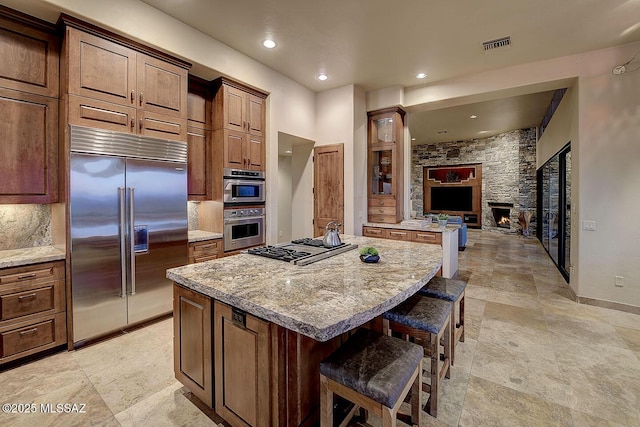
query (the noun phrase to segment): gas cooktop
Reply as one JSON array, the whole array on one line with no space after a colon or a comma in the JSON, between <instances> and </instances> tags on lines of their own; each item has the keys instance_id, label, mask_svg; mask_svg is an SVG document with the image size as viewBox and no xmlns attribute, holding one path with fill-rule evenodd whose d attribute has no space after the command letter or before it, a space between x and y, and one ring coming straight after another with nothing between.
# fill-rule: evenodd
<instances>
[{"instance_id":1,"label":"gas cooktop","mask_svg":"<svg viewBox=\"0 0 640 427\"><path fill-rule=\"evenodd\" d=\"M295 240L289 243L280 244L273 246L267 246L248 249L247 253L274 259L285 261L302 266L357 248L357 244L342 243L337 246L329 248L324 247L321 239L304 238Z\"/></svg>"}]
</instances>

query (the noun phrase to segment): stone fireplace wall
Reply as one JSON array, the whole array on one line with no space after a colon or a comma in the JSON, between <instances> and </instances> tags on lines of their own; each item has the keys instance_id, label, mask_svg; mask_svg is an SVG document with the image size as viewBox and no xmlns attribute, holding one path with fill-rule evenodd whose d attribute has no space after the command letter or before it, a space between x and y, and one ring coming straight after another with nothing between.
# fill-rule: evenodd
<instances>
[{"instance_id":1,"label":"stone fireplace wall","mask_svg":"<svg viewBox=\"0 0 640 427\"><path fill-rule=\"evenodd\" d=\"M412 147L411 186L411 209L418 214L423 213L423 167L428 166L453 165L475 163L482 163L482 229L510 232L515 232L518 228L518 216L521 211L529 211L533 214L529 228L531 235L535 235L536 219L536 129L532 128L507 132L490 138L432 144L419 145ZM501 203L513 203L514 207L511 210L511 229L497 228L488 202Z\"/></svg>"}]
</instances>

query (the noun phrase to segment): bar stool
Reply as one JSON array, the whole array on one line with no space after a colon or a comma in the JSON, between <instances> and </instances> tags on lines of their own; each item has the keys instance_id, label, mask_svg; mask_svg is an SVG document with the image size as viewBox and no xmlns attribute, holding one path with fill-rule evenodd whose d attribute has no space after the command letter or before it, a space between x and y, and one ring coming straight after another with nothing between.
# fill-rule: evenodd
<instances>
[{"instance_id":1,"label":"bar stool","mask_svg":"<svg viewBox=\"0 0 640 427\"><path fill-rule=\"evenodd\" d=\"M382 417L382 427L396 426L396 415L400 406L411 389L412 425L419 426L420 421L422 369L421 364L423 353L421 346L362 328L348 339L341 347L320 363L321 427L333 426L333 397L334 393L354 403L355 407L349 413L340 426L346 426L359 407Z\"/></svg>"},{"instance_id":2,"label":"bar stool","mask_svg":"<svg viewBox=\"0 0 640 427\"><path fill-rule=\"evenodd\" d=\"M444 377L450 378L451 337L450 328L451 304L446 301L416 294L394 308L383 314L383 326L384 332L390 335L393 331L399 333L407 339L411 338L422 344L424 355L430 358L430 385L422 383L422 390L431 394L424 409L432 416L437 418L437 410L439 386ZM438 370L440 358L439 344L443 341L443 366Z\"/></svg>"},{"instance_id":3,"label":"bar stool","mask_svg":"<svg viewBox=\"0 0 640 427\"><path fill-rule=\"evenodd\" d=\"M439 276L435 276L418 292L419 294L446 300L452 302L451 327L451 338L452 342L451 357L451 364L453 365L455 361L455 347L459 341L464 343L465 291L467 282L462 280L446 278ZM459 320L456 323L456 312Z\"/></svg>"}]
</instances>

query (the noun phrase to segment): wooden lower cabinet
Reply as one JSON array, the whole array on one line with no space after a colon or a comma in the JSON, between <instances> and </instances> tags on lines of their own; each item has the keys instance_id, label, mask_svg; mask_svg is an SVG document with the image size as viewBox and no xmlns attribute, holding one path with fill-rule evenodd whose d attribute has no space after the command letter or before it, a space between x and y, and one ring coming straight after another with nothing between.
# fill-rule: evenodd
<instances>
[{"instance_id":1,"label":"wooden lower cabinet","mask_svg":"<svg viewBox=\"0 0 640 427\"><path fill-rule=\"evenodd\" d=\"M222 239L213 239L210 240L189 243L188 263L194 263L203 262L223 257L223 244Z\"/></svg>"},{"instance_id":2,"label":"wooden lower cabinet","mask_svg":"<svg viewBox=\"0 0 640 427\"><path fill-rule=\"evenodd\" d=\"M442 233L438 232L420 231L401 229L388 228L363 226L363 236L389 239L416 242L421 243L442 244Z\"/></svg>"},{"instance_id":3,"label":"wooden lower cabinet","mask_svg":"<svg viewBox=\"0 0 640 427\"><path fill-rule=\"evenodd\" d=\"M234 426L269 426L273 424L271 418L274 414L271 407L272 402L271 397L271 333L277 326L216 301L214 305L214 321L215 411Z\"/></svg>"},{"instance_id":4,"label":"wooden lower cabinet","mask_svg":"<svg viewBox=\"0 0 640 427\"><path fill-rule=\"evenodd\" d=\"M213 302L209 297L174 284L173 298L174 312L174 373L176 378L196 396L210 407L213 407L213 362L212 308Z\"/></svg>"},{"instance_id":5,"label":"wooden lower cabinet","mask_svg":"<svg viewBox=\"0 0 640 427\"><path fill-rule=\"evenodd\" d=\"M66 310L64 262L50 262L0 270L0 365L45 350L66 344Z\"/></svg>"},{"instance_id":6,"label":"wooden lower cabinet","mask_svg":"<svg viewBox=\"0 0 640 427\"><path fill-rule=\"evenodd\" d=\"M233 426L308 426L317 425L319 418L320 391L319 380L319 363L341 345L343 336L339 336L327 342L320 342L233 308L226 304L174 283L174 368L176 378L229 424Z\"/></svg>"}]
</instances>

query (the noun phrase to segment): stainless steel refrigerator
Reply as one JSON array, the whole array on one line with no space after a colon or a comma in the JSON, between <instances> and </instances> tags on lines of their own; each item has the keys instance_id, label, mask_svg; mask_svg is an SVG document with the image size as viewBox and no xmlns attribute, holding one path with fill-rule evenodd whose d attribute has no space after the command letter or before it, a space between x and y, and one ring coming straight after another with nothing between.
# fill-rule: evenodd
<instances>
[{"instance_id":1,"label":"stainless steel refrigerator","mask_svg":"<svg viewBox=\"0 0 640 427\"><path fill-rule=\"evenodd\" d=\"M188 251L187 218L186 143L71 126L70 185L71 274L73 325L73 340L75 344L113 332L172 311L172 283L165 277L167 269L186 264Z\"/></svg>"}]
</instances>

